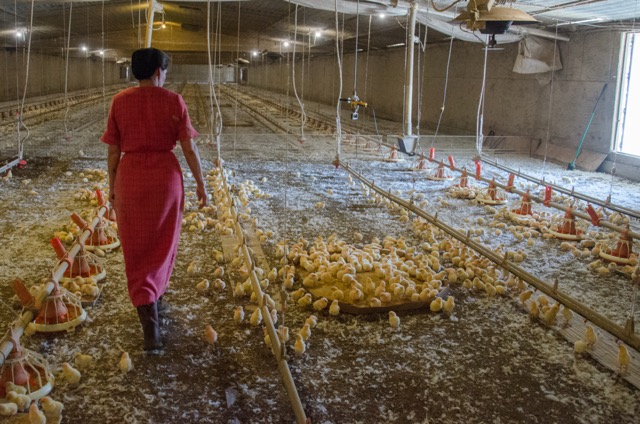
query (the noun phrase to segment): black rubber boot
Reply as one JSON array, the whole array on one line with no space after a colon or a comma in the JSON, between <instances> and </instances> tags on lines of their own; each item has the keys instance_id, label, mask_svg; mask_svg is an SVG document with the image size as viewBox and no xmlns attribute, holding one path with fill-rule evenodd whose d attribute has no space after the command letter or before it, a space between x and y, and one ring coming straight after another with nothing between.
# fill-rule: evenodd
<instances>
[{"instance_id":1,"label":"black rubber boot","mask_svg":"<svg viewBox=\"0 0 640 424\"><path fill-rule=\"evenodd\" d=\"M144 340L144 349L145 351L161 349L163 346L160 335L159 317L158 316L157 302L154 303L137 307L139 318L142 325Z\"/></svg>"},{"instance_id":2,"label":"black rubber boot","mask_svg":"<svg viewBox=\"0 0 640 424\"><path fill-rule=\"evenodd\" d=\"M170 306L167 302L163 300L163 296L160 296L157 303L158 315L166 317L170 311L171 307Z\"/></svg>"}]
</instances>

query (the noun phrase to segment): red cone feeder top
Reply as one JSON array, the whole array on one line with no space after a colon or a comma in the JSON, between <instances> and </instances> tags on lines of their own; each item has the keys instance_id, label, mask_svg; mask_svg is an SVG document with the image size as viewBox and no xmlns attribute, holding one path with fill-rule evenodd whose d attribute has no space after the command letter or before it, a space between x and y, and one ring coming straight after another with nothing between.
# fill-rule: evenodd
<instances>
[{"instance_id":1,"label":"red cone feeder top","mask_svg":"<svg viewBox=\"0 0 640 424\"><path fill-rule=\"evenodd\" d=\"M427 161L423 154L420 154L418 162L417 162L413 168L411 168L412 170L417 171L425 171L428 169L427 165Z\"/></svg>"},{"instance_id":2,"label":"red cone feeder top","mask_svg":"<svg viewBox=\"0 0 640 424\"><path fill-rule=\"evenodd\" d=\"M490 205L498 205L506 203L506 192L501 188L496 187L495 179L492 179L490 182L488 187L482 189L476 197L477 201L483 204Z\"/></svg>"},{"instance_id":3,"label":"red cone feeder top","mask_svg":"<svg viewBox=\"0 0 640 424\"><path fill-rule=\"evenodd\" d=\"M69 261L70 265L65 272L61 281L65 283L80 277L84 283L91 279L96 282L104 279L106 275L106 271L103 262L95 255L86 251L84 246L80 245L80 250L73 260ZM67 252L61 242L58 238L53 238L51 242L59 261L68 260Z\"/></svg>"},{"instance_id":4,"label":"red cone feeder top","mask_svg":"<svg viewBox=\"0 0 640 424\"><path fill-rule=\"evenodd\" d=\"M81 299L60 286L55 281L55 286L51 293L42 303L38 310L35 321L35 328L37 332L50 332L71 331L86 320L87 315L81 304ZM21 280L16 280L14 283L14 288L17 293L21 303L25 307L36 307L34 298Z\"/></svg>"},{"instance_id":5,"label":"red cone feeder top","mask_svg":"<svg viewBox=\"0 0 640 424\"><path fill-rule=\"evenodd\" d=\"M105 224L105 221L101 219L92 232L91 236L86 240L85 245L86 249L90 251L94 250L98 248L105 251L110 251L116 248L121 244L116 233L112 228ZM78 215L74 213L71 217L75 224L82 230L87 229L87 223Z\"/></svg>"},{"instance_id":6,"label":"red cone feeder top","mask_svg":"<svg viewBox=\"0 0 640 424\"><path fill-rule=\"evenodd\" d=\"M441 160L440 164L435 168L429 170L427 175L427 179L435 181L448 181L453 179L453 176L449 173L445 167L444 162Z\"/></svg>"},{"instance_id":7,"label":"red cone feeder top","mask_svg":"<svg viewBox=\"0 0 640 424\"><path fill-rule=\"evenodd\" d=\"M403 159L399 157L397 150L394 145L394 147L391 150L388 157L387 156L384 160L388 162L399 162L403 160Z\"/></svg>"},{"instance_id":8,"label":"red cone feeder top","mask_svg":"<svg viewBox=\"0 0 640 424\"><path fill-rule=\"evenodd\" d=\"M7 386L7 382L22 387L26 388L26 393L32 400L36 400L48 394L52 390L54 382L54 378L49 369L47 362L42 355L21 347L17 337L10 331L3 340L9 340L14 346L12 352L5 360L0 370L0 398L4 398L10 390Z\"/></svg>"},{"instance_id":9,"label":"red cone feeder top","mask_svg":"<svg viewBox=\"0 0 640 424\"><path fill-rule=\"evenodd\" d=\"M628 265L637 262L637 256L633 252L633 238L629 235L629 231L625 230L621 234L618 240L615 240L607 246L601 247L599 255L602 258L608 261L621 265Z\"/></svg>"}]
</instances>

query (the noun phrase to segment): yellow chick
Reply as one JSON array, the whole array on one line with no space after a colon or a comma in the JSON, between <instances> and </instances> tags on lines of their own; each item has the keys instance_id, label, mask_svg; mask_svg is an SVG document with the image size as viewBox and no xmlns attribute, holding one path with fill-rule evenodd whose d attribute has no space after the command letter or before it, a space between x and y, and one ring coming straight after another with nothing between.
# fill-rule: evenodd
<instances>
[{"instance_id":1,"label":"yellow chick","mask_svg":"<svg viewBox=\"0 0 640 424\"><path fill-rule=\"evenodd\" d=\"M268 273L267 278L268 279L273 282L274 281L276 280L278 273L276 268L272 268L270 272Z\"/></svg>"},{"instance_id":2,"label":"yellow chick","mask_svg":"<svg viewBox=\"0 0 640 424\"><path fill-rule=\"evenodd\" d=\"M585 341L587 345L589 348L593 348L597 341L597 335L595 331L592 326L588 325L587 324L585 335Z\"/></svg>"},{"instance_id":3,"label":"yellow chick","mask_svg":"<svg viewBox=\"0 0 640 424\"><path fill-rule=\"evenodd\" d=\"M221 278L224 274L224 268L222 267L218 267L214 272L214 277L219 278Z\"/></svg>"},{"instance_id":4,"label":"yellow chick","mask_svg":"<svg viewBox=\"0 0 640 424\"><path fill-rule=\"evenodd\" d=\"M544 319L547 324L547 325L551 325L555 322L556 316L559 310L559 304L555 302L544 314Z\"/></svg>"},{"instance_id":5,"label":"yellow chick","mask_svg":"<svg viewBox=\"0 0 640 424\"><path fill-rule=\"evenodd\" d=\"M12 416L17 414L18 410L17 404L10 402L7 403L0 403L0 416Z\"/></svg>"},{"instance_id":6,"label":"yellow chick","mask_svg":"<svg viewBox=\"0 0 640 424\"><path fill-rule=\"evenodd\" d=\"M195 260L188 265L187 272L189 274L194 274L198 272L198 268Z\"/></svg>"},{"instance_id":7,"label":"yellow chick","mask_svg":"<svg viewBox=\"0 0 640 424\"><path fill-rule=\"evenodd\" d=\"M81 377L81 373L77 370L67 363L63 363L62 368L63 368L62 372L64 377L67 381L68 383L72 384L76 384L80 381Z\"/></svg>"},{"instance_id":8,"label":"yellow chick","mask_svg":"<svg viewBox=\"0 0 640 424\"><path fill-rule=\"evenodd\" d=\"M278 339L279 337L281 343L284 343L290 340L289 332L289 328L285 326L281 325L278 329Z\"/></svg>"},{"instance_id":9,"label":"yellow chick","mask_svg":"<svg viewBox=\"0 0 640 424\"><path fill-rule=\"evenodd\" d=\"M519 295L519 297L520 301L524 303L525 302L530 298L533 293L531 290L527 290L523 292Z\"/></svg>"},{"instance_id":10,"label":"yellow chick","mask_svg":"<svg viewBox=\"0 0 640 424\"><path fill-rule=\"evenodd\" d=\"M119 364L119 368L122 373L125 374L132 370L133 368L132 360L127 352L123 352L120 359Z\"/></svg>"},{"instance_id":11,"label":"yellow chick","mask_svg":"<svg viewBox=\"0 0 640 424\"><path fill-rule=\"evenodd\" d=\"M305 321L305 324L308 324L311 328L315 328L317 325L318 318L314 315L310 315Z\"/></svg>"},{"instance_id":12,"label":"yellow chick","mask_svg":"<svg viewBox=\"0 0 640 424\"><path fill-rule=\"evenodd\" d=\"M312 297L311 294L307 293L297 301L298 305L301 307L307 307L313 303Z\"/></svg>"},{"instance_id":13,"label":"yellow chick","mask_svg":"<svg viewBox=\"0 0 640 424\"><path fill-rule=\"evenodd\" d=\"M306 294L306 292L304 288L300 288L291 293L291 297L292 297L294 301L298 301L301 298Z\"/></svg>"},{"instance_id":14,"label":"yellow chick","mask_svg":"<svg viewBox=\"0 0 640 424\"><path fill-rule=\"evenodd\" d=\"M210 284L209 280L205 279L204 279L198 283L196 287L197 291L204 294L205 293L209 290Z\"/></svg>"},{"instance_id":15,"label":"yellow chick","mask_svg":"<svg viewBox=\"0 0 640 424\"><path fill-rule=\"evenodd\" d=\"M397 331L399 329L400 325L400 319L394 311L389 311L389 323L391 328Z\"/></svg>"},{"instance_id":16,"label":"yellow chick","mask_svg":"<svg viewBox=\"0 0 640 424\"><path fill-rule=\"evenodd\" d=\"M250 323L254 326L259 326L262 321L262 314L260 308L256 308L254 312L252 314L250 318Z\"/></svg>"},{"instance_id":17,"label":"yellow chick","mask_svg":"<svg viewBox=\"0 0 640 424\"><path fill-rule=\"evenodd\" d=\"M445 313L450 314L453 310L455 306L455 300L453 296L448 296L443 306Z\"/></svg>"},{"instance_id":18,"label":"yellow chick","mask_svg":"<svg viewBox=\"0 0 640 424\"><path fill-rule=\"evenodd\" d=\"M572 320L573 314L572 310L566 307L565 306L562 310L562 314L564 319L564 323L563 325L564 327L568 326L571 320Z\"/></svg>"},{"instance_id":19,"label":"yellow chick","mask_svg":"<svg viewBox=\"0 0 640 424\"><path fill-rule=\"evenodd\" d=\"M30 424L46 424L46 418L44 414L39 410L37 405L34 401L29 408L28 419Z\"/></svg>"},{"instance_id":20,"label":"yellow chick","mask_svg":"<svg viewBox=\"0 0 640 424\"><path fill-rule=\"evenodd\" d=\"M369 300L369 306L372 307L380 307L382 304L381 300L375 297L374 297Z\"/></svg>"},{"instance_id":21,"label":"yellow chick","mask_svg":"<svg viewBox=\"0 0 640 424\"><path fill-rule=\"evenodd\" d=\"M5 384L6 393L12 392L12 391L16 393L16 394L25 395L27 394L27 388L23 386L14 384L13 382L9 381L8 380Z\"/></svg>"},{"instance_id":22,"label":"yellow chick","mask_svg":"<svg viewBox=\"0 0 640 424\"><path fill-rule=\"evenodd\" d=\"M540 311L538 305L535 301L531 301L529 305L529 312L532 318L536 318L540 315Z\"/></svg>"},{"instance_id":23,"label":"yellow chick","mask_svg":"<svg viewBox=\"0 0 640 424\"><path fill-rule=\"evenodd\" d=\"M387 292L383 292L381 293L380 293L379 297L382 304L390 303L392 301L392 297L391 293Z\"/></svg>"},{"instance_id":24,"label":"yellow chick","mask_svg":"<svg viewBox=\"0 0 640 424\"><path fill-rule=\"evenodd\" d=\"M328 300L324 297L314 302L313 303L313 308L317 311L321 311L325 309L328 305Z\"/></svg>"},{"instance_id":25,"label":"yellow chick","mask_svg":"<svg viewBox=\"0 0 640 424\"><path fill-rule=\"evenodd\" d=\"M223 290L226 288L226 284L223 280L218 278L214 280L214 287L219 290Z\"/></svg>"},{"instance_id":26,"label":"yellow chick","mask_svg":"<svg viewBox=\"0 0 640 424\"><path fill-rule=\"evenodd\" d=\"M540 306L546 306L549 304L549 300L546 295L541 294L538 298L537 300Z\"/></svg>"},{"instance_id":27,"label":"yellow chick","mask_svg":"<svg viewBox=\"0 0 640 424\"><path fill-rule=\"evenodd\" d=\"M75 354L75 364L77 368L81 370L86 369L92 366L94 359L91 355L86 355L79 352Z\"/></svg>"},{"instance_id":28,"label":"yellow chick","mask_svg":"<svg viewBox=\"0 0 640 424\"><path fill-rule=\"evenodd\" d=\"M277 324L278 320L278 312L276 308L270 310L270 314L271 320L274 325Z\"/></svg>"},{"instance_id":29,"label":"yellow chick","mask_svg":"<svg viewBox=\"0 0 640 424\"><path fill-rule=\"evenodd\" d=\"M213 346L217 343L218 340L218 336L217 332L213 329L211 325L206 325L204 331L204 338L207 343Z\"/></svg>"},{"instance_id":30,"label":"yellow chick","mask_svg":"<svg viewBox=\"0 0 640 424\"><path fill-rule=\"evenodd\" d=\"M234 321L236 324L240 324L244 319L245 315L245 313L242 306L239 306L235 308L234 313Z\"/></svg>"},{"instance_id":31,"label":"yellow chick","mask_svg":"<svg viewBox=\"0 0 640 424\"><path fill-rule=\"evenodd\" d=\"M584 353L587 349L587 345L585 341L581 340L577 340L574 344L574 351L575 353L580 354Z\"/></svg>"},{"instance_id":32,"label":"yellow chick","mask_svg":"<svg viewBox=\"0 0 640 424\"><path fill-rule=\"evenodd\" d=\"M300 334L296 335L296 340L294 346L295 354L300 355L304 354L306 350L306 346L305 342Z\"/></svg>"},{"instance_id":33,"label":"yellow chick","mask_svg":"<svg viewBox=\"0 0 640 424\"><path fill-rule=\"evenodd\" d=\"M320 210L324 208L325 206L325 202L318 202L315 204L315 208L318 210Z\"/></svg>"},{"instance_id":34,"label":"yellow chick","mask_svg":"<svg viewBox=\"0 0 640 424\"><path fill-rule=\"evenodd\" d=\"M629 352L627 348L624 344L620 343L619 342L618 358L619 374L626 374L628 370L628 366L630 361L630 356Z\"/></svg>"},{"instance_id":35,"label":"yellow chick","mask_svg":"<svg viewBox=\"0 0 640 424\"><path fill-rule=\"evenodd\" d=\"M43 411L48 415L51 416L60 416L64 408L63 404L61 402L53 400L50 396L46 396L40 399Z\"/></svg>"},{"instance_id":36,"label":"yellow chick","mask_svg":"<svg viewBox=\"0 0 640 424\"><path fill-rule=\"evenodd\" d=\"M340 312L339 300L333 300L330 306L329 311L330 315L334 316L338 316Z\"/></svg>"},{"instance_id":37,"label":"yellow chick","mask_svg":"<svg viewBox=\"0 0 640 424\"><path fill-rule=\"evenodd\" d=\"M8 392L6 396L7 400L17 405L17 409L20 411L26 410L29 406L31 402L31 398L28 395L18 394L15 392Z\"/></svg>"},{"instance_id":38,"label":"yellow chick","mask_svg":"<svg viewBox=\"0 0 640 424\"><path fill-rule=\"evenodd\" d=\"M430 303L430 310L433 312L439 312L443 307L444 303L442 299L443 298L437 297Z\"/></svg>"},{"instance_id":39,"label":"yellow chick","mask_svg":"<svg viewBox=\"0 0 640 424\"><path fill-rule=\"evenodd\" d=\"M305 323L302 328L299 332L298 334L302 336L303 340L308 340L311 335L311 329L310 325Z\"/></svg>"}]
</instances>

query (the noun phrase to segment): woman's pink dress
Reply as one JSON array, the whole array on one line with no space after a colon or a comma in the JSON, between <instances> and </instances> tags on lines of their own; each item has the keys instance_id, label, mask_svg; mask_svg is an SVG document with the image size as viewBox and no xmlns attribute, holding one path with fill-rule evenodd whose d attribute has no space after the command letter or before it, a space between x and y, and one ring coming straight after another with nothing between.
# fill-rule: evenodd
<instances>
[{"instance_id":1,"label":"woman's pink dress","mask_svg":"<svg viewBox=\"0 0 640 424\"><path fill-rule=\"evenodd\" d=\"M124 90L113 97L106 130L101 139L105 143L119 146L123 154L116 172L115 193L118 229L124 256L129 293L134 306L138 306L153 303L165 292L174 264L180 233L184 200L184 193L181 168L173 151L177 140L187 141L198 135L191 125L186 106L180 95L159 87L136 87Z\"/></svg>"}]
</instances>

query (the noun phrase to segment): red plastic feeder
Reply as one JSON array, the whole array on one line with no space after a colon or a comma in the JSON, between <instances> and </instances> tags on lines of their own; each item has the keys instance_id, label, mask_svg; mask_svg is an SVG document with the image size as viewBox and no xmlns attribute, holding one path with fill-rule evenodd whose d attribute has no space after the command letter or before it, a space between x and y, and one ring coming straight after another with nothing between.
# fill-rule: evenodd
<instances>
[{"instance_id":1,"label":"red plastic feeder","mask_svg":"<svg viewBox=\"0 0 640 424\"><path fill-rule=\"evenodd\" d=\"M523 196L521 200L520 205L514 209L510 211L512 214L524 216L527 215L532 215L532 210L531 205L530 194L528 190Z\"/></svg>"},{"instance_id":2,"label":"red plastic feeder","mask_svg":"<svg viewBox=\"0 0 640 424\"><path fill-rule=\"evenodd\" d=\"M447 172L443 161L441 160L440 164L437 167L430 170L427 175L427 179L435 181L449 181L453 179L453 176Z\"/></svg>"},{"instance_id":3,"label":"red plastic feeder","mask_svg":"<svg viewBox=\"0 0 640 424\"><path fill-rule=\"evenodd\" d=\"M96 282L102 280L106 277L106 271L103 262L95 255L86 251L84 246L80 245L80 250L73 260L70 261L70 265L65 272L61 280L64 283L74 280L78 277L82 278L85 283L90 278ZM59 238L52 238L51 244L59 260L65 260L67 257L67 253Z\"/></svg>"},{"instance_id":4,"label":"red plastic feeder","mask_svg":"<svg viewBox=\"0 0 640 424\"><path fill-rule=\"evenodd\" d=\"M384 161L389 162L398 162L403 161L403 159L399 157L397 150L394 145L391 150L389 154L390 155L385 158L384 157Z\"/></svg>"},{"instance_id":5,"label":"red plastic feeder","mask_svg":"<svg viewBox=\"0 0 640 424\"><path fill-rule=\"evenodd\" d=\"M571 241L578 241L583 239L587 229L587 223L583 221L576 221L571 208L568 208L565 213L564 217L554 220L547 231L559 239Z\"/></svg>"},{"instance_id":6,"label":"red plastic feeder","mask_svg":"<svg viewBox=\"0 0 640 424\"><path fill-rule=\"evenodd\" d=\"M91 235L85 242L85 246L87 250L91 251L99 248L107 252L117 248L120 244L119 238L115 232L111 227L104 225L102 218L96 226ZM73 213L71 217L74 222L80 229L82 231L87 228L87 224L80 216L75 213Z\"/></svg>"},{"instance_id":7,"label":"red plastic feeder","mask_svg":"<svg viewBox=\"0 0 640 424\"><path fill-rule=\"evenodd\" d=\"M633 239L629 234L628 228L622 232L618 240L613 242L608 246L601 247L599 254L600 257L608 261L621 265L630 265L637 261L637 257L633 252Z\"/></svg>"},{"instance_id":8,"label":"red plastic feeder","mask_svg":"<svg viewBox=\"0 0 640 424\"><path fill-rule=\"evenodd\" d=\"M427 165L427 161L424 155L420 154L418 162L411 169L415 171L425 171L428 169Z\"/></svg>"},{"instance_id":9,"label":"red plastic feeder","mask_svg":"<svg viewBox=\"0 0 640 424\"><path fill-rule=\"evenodd\" d=\"M2 341L7 340L13 344L13 348L11 352L4 362L0 371L0 398L4 398L9 391L7 387L7 383L11 383L18 386L24 387L28 396L33 400L39 399L51 392L54 384L54 379L53 375L50 371L46 360L42 355L27 349L22 348L17 337L10 330Z\"/></svg>"},{"instance_id":10,"label":"red plastic feeder","mask_svg":"<svg viewBox=\"0 0 640 424\"><path fill-rule=\"evenodd\" d=\"M55 283L55 287L39 308L35 321L35 328L37 332L50 332L71 331L86 320L87 316L86 312L82 307L80 298L69 292ZM31 307L35 306L35 300L22 281L16 280L14 283L14 288L18 296L23 307Z\"/></svg>"},{"instance_id":11,"label":"red plastic feeder","mask_svg":"<svg viewBox=\"0 0 640 424\"><path fill-rule=\"evenodd\" d=\"M451 195L456 198L472 199L477 196L477 190L469 183L468 174L466 168L462 168L462 173L460 177L457 182L452 185L449 189Z\"/></svg>"},{"instance_id":12,"label":"red plastic feeder","mask_svg":"<svg viewBox=\"0 0 640 424\"><path fill-rule=\"evenodd\" d=\"M116 213L115 209L112 208L111 205L108 205L104 198L104 193L100 190L96 190L97 199L98 203L99 206L103 206L107 209L103 217L109 221L116 222Z\"/></svg>"},{"instance_id":13,"label":"red plastic feeder","mask_svg":"<svg viewBox=\"0 0 640 424\"><path fill-rule=\"evenodd\" d=\"M480 191L476 197L477 201L483 204L490 205L500 205L506 203L506 192L502 189L496 187L495 179L492 179L490 182L488 187L484 188Z\"/></svg>"}]
</instances>

